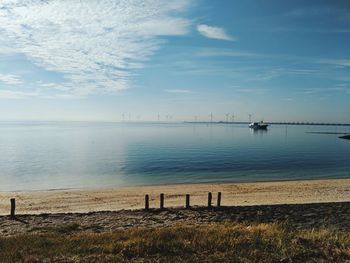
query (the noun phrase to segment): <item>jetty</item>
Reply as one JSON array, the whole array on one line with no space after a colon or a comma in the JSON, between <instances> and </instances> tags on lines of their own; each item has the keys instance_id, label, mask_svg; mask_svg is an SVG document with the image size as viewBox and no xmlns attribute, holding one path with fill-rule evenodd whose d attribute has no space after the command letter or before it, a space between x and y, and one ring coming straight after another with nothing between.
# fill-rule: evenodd
<instances>
[{"instance_id":1,"label":"jetty","mask_svg":"<svg viewBox=\"0 0 350 263\"><path fill-rule=\"evenodd\" d=\"M307 126L305 125L312 126L349 126L350 128L350 123L335 123L317 122L268 122L269 125L302 125ZM216 121L210 122L212 121L184 121L184 123L201 124L244 124L248 125L252 122L246 121L233 121L235 122L229 121Z\"/></svg>"}]
</instances>

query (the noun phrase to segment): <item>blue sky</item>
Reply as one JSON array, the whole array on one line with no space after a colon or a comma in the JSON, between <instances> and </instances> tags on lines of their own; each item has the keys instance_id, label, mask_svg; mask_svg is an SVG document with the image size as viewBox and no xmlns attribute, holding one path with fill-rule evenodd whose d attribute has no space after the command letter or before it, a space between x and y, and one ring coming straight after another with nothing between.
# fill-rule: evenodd
<instances>
[{"instance_id":1,"label":"blue sky","mask_svg":"<svg viewBox=\"0 0 350 263\"><path fill-rule=\"evenodd\" d=\"M209 0L145 1L128 0L114 1L43 1L33 0L15 1L5 0L0 2L0 120L81 120L120 121L123 115L126 120L156 120L159 113L162 120L166 120L166 115L171 116L173 121L192 120L196 117L200 120L208 120L212 111L215 120L225 120L225 113L235 114L235 120L247 120L250 112L255 120L276 121L280 120L303 121L350 122L350 1L330 1L228 0L213 1Z\"/></svg>"}]
</instances>

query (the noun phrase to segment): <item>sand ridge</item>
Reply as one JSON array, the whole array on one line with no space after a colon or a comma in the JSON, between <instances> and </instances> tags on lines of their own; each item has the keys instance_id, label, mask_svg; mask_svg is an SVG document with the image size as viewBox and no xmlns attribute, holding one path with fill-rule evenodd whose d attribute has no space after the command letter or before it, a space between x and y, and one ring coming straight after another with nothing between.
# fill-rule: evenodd
<instances>
[{"instance_id":1,"label":"sand ridge","mask_svg":"<svg viewBox=\"0 0 350 263\"><path fill-rule=\"evenodd\" d=\"M27 233L46 233L50 232L62 234L78 233L80 232L95 233L112 232L119 229L138 228L157 228L181 225L191 226L190 225L200 226L213 223L244 223L249 225L253 223L279 223L299 229L306 229L326 227L343 231L350 231L349 221L350 217L350 202L336 202L333 203L293 204L271 205L245 206L215 207L192 207L188 209L183 208L155 209L146 210L142 209L136 210L103 211L99 212L83 213L68 213L52 214L30 215L18 215L14 220L7 216L0 216L0 236L10 236L19 235Z\"/></svg>"}]
</instances>

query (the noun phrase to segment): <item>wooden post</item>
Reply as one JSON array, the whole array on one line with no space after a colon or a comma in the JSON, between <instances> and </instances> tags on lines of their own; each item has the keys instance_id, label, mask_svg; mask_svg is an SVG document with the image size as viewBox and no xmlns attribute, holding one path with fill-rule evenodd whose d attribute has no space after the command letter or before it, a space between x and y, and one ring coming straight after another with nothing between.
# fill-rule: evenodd
<instances>
[{"instance_id":1,"label":"wooden post","mask_svg":"<svg viewBox=\"0 0 350 263\"><path fill-rule=\"evenodd\" d=\"M161 193L160 196L160 209L164 209L164 193Z\"/></svg>"},{"instance_id":2,"label":"wooden post","mask_svg":"<svg viewBox=\"0 0 350 263\"><path fill-rule=\"evenodd\" d=\"M11 198L10 200L11 202L11 212L10 216L13 220L15 217L15 211L16 205L15 198Z\"/></svg>"},{"instance_id":3,"label":"wooden post","mask_svg":"<svg viewBox=\"0 0 350 263\"><path fill-rule=\"evenodd\" d=\"M186 194L186 207L187 209L190 208L190 194Z\"/></svg>"},{"instance_id":4,"label":"wooden post","mask_svg":"<svg viewBox=\"0 0 350 263\"><path fill-rule=\"evenodd\" d=\"M212 194L210 191L208 194L208 207L209 209L212 205Z\"/></svg>"},{"instance_id":5,"label":"wooden post","mask_svg":"<svg viewBox=\"0 0 350 263\"><path fill-rule=\"evenodd\" d=\"M149 210L149 196L147 193L145 196L145 210Z\"/></svg>"},{"instance_id":6,"label":"wooden post","mask_svg":"<svg viewBox=\"0 0 350 263\"><path fill-rule=\"evenodd\" d=\"M221 192L218 192L217 199L217 207L220 207L221 205Z\"/></svg>"}]
</instances>

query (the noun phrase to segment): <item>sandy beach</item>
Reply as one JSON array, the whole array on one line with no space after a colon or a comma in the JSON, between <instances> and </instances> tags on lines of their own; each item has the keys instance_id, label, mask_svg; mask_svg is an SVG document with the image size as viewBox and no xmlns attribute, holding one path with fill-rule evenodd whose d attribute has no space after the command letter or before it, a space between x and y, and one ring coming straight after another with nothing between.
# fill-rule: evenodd
<instances>
[{"instance_id":1,"label":"sandy beach","mask_svg":"<svg viewBox=\"0 0 350 263\"><path fill-rule=\"evenodd\" d=\"M277 204L297 204L331 202L343 202L350 201L350 179L333 179L327 180L288 181L276 182L238 183L181 184L175 185L168 185L146 186L100 189L78 190L59 190L28 192L0 192L0 215L8 215L10 210L10 198L16 198L16 214L66 213L83 213L95 211L112 211L124 209L139 209L144 207L144 198L145 194L149 194L150 198L150 207L155 208L159 207L159 193L165 193L165 207L180 207L185 205L185 194L191 194L191 206L203 206L207 204L207 196L208 192L213 192L213 204L216 204L216 192L222 192L222 206L239 206Z\"/></svg>"}]
</instances>

